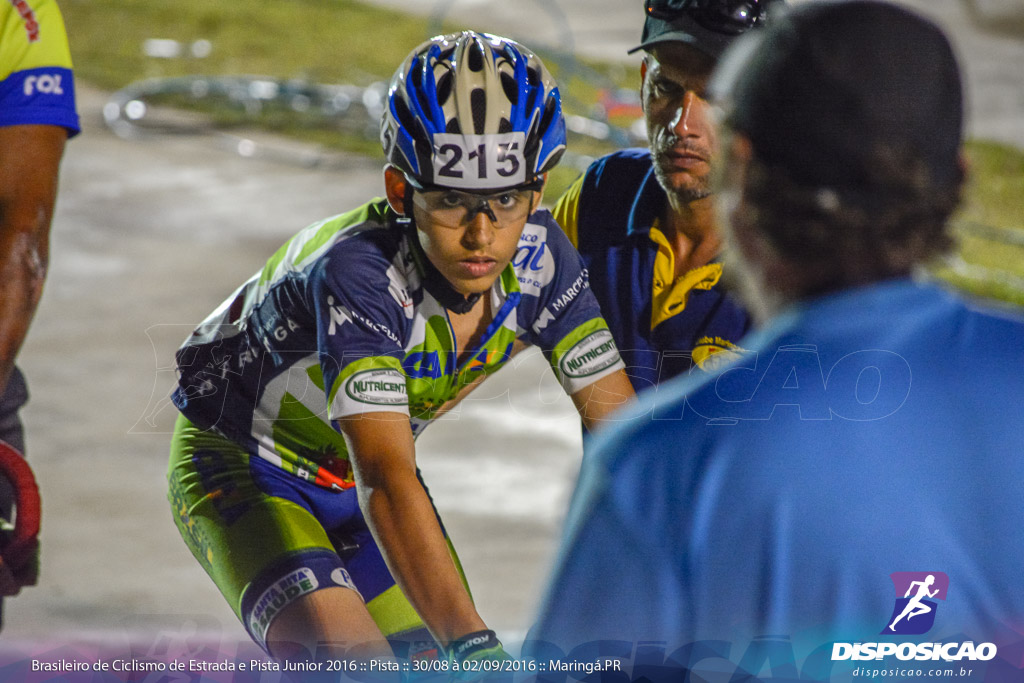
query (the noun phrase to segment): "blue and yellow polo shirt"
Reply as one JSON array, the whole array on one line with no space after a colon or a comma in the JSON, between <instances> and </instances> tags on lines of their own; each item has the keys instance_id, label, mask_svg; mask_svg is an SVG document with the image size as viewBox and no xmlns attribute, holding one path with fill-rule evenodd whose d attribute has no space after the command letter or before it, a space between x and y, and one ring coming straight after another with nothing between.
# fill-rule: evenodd
<instances>
[{"instance_id":1,"label":"blue and yellow polo shirt","mask_svg":"<svg viewBox=\"0 0 1024 683\"><path fill-rule=\"evenodd\" d=\"M553 214L580 253L589 272L591 285L637 392L696 367L709 370L739 353L738 341L750 329L750 317L720 283L722 265L715 261L674 278L674 253L659 226L659 218L667 198L654 173L651 156L648 149L627 149L610 154L594 162L557 202Z\"/></svg>"}]
</instances>

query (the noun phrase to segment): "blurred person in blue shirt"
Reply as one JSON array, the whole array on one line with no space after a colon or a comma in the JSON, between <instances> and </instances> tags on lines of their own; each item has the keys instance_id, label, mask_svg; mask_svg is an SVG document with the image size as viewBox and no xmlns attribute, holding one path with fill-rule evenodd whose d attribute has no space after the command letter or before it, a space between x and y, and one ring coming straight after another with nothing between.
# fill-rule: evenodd
<instances>
[{"instance_id":1,"label":"blurred person in blue shirt","mask_svg":"<svg viewBox=\"0 0 1024 683\"><path fill-rule=\"evenodd\" d=\"M949 248L948 221L963 187L963 104L959 68L946 36L928 20L887 2L851 0L801 4L759 35L743 38L723 57L709 88L727 129L718 193L744 300L760 321L758 331L742 340L749 353L709 376L680 377L634 407L631 418L595 438L575 494L562 547L539 618L524 649L542 661L563 656L578 663L613 653L632 665L633 679L682 680L679 674L717 668L737 675L827 679L841 672L892 679L923 675L942 680L971 669L985 680L1020 680L1021 672L1009 659L1024 630L1023 547L1016 539L1024 519L1019 490L1024 477L1021 437L1024 432L1024 318L983 308L916 277L925 262Z\"/></svg>"}]
</instances>

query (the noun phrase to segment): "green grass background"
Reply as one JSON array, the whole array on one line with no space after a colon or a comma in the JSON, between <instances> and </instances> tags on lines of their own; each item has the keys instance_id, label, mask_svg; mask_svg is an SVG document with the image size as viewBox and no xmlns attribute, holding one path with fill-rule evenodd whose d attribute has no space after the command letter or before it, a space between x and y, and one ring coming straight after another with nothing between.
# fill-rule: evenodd
<instances>
[{"instance_id":1,"label":"green grass background","mask_svg":"<svg viewBox=\"0 0 1024 683\"><path fill-rule=\"evenodd\" d=\"M191 75L253 75L301 79L314 83L349 83L362 86L387 80L411 48L429 36L432 26L425 19L346 0L62 0L77 79L111 91L143 79ZM972 140L966 145L971 171L964 203L955 220L959 256L974 268L967 271L940 264L933 269L938 276L972 294L1024 306L1024 245L1024 154L1021 150L992 142ZM588 115L604 88L638 86L639 76L621 65L575 62L562 55L540 53L560 84L567 113ZM381 157L377 143L346 131L321 127L304 127L280 115L264 117L263 126L324 145ZM174 39L187 45L198 39L210 40L214 48L207 58L158 59L143 57L141 46L146 38ZM570 151L595 157L612 149L609 144L570 135ZM550 178L548 199L554 199L579 172L563 164ZM219 121L224 125L252 124L231 112L220 112ZM448 23L444 30L462 28Z\"/></svg>"}]
</instances>

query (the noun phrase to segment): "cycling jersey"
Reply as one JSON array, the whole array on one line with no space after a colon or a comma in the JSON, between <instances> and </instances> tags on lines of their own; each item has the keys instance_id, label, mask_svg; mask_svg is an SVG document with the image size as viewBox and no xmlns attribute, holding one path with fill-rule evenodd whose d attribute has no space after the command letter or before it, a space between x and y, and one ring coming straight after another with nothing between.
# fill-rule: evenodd
<instances>
[{"instance_id":1,"label":"cycling jersey","mask_svg":"<svg viewBox=\"0 0 1024 683\"><path fill-rule=\"evenodd\" d=\"M655 175L649 150L628 148L596 160L557 202L553 213L581 255L590 274L592 288L624 360L627 373L637 392L696 367L709 371L735 356L740 350L737 343L750 328L750 318L743 308L727 293L721 282L722 264L713 261L674 278L674 253L658 222L668 200Z\"/></svg>"},{"instance_id":2,"label":"cycling jersey","mask_svg":"<svg viewBox=\"0 0 1024 683\"><path fill-rule=\"evenodd\" d=\"M411 227L400 225L384 200L378 199L353 211L316 223L297 235L198 328L177 353L180 380L172 398L182 413L172 441L169 499L180 534L258 644L264 645L273 618L292 602L313 591L340 585L358 591L375 622L400 655L437 650L419 617L390 574L359 507L345 441L333 424L339 417L392 410L408 414L413 434L418 435L465 386L507 363L517 338L543 349L566 391L572 393L623 367L577 254L547 212L534 213L524 227L516 256L487 294L493 318L476 346L459 361L448 314L424 285L427 263Z\"/></svg>"},{"instance_id":3,"label":"cycling jersey","mask_svg":"<svg viewBox=\"0 0 1024 683\"><path fill-rule=\"evenodd\" d=\"M397 224L385 200L381 199L309 227L283 246L262 271L253 277L201 324L177 354L181 382L172 399L189 421L204 429L214 429L254 453L300 477L324 486L351 487L352 481L345 442L331 421L354 414L383 411L407 412L415 436L469 383L502 367L509 359L517 337L544 350L567 393L571 394L623 366L591 291L578 256L547 212L534 213L521 235L517 255L489 292L493 320L479 343L459 365L448 313L422 285L422 256L410 245L411 232Z\"/></svg>"},{"instance_id":4,"label":"cycling jersey","mask_svg":"<svg viewBox=\"0 0 1024 683\"><path fill-rule=\"evenodd\" d=\"M0 4L0 126L28 124L48 124L67 128L70 137L80 132L79 121L76 113L71 59L62 17L56 3L51 0L7 0Z\"/></svg>"}]
</instances>

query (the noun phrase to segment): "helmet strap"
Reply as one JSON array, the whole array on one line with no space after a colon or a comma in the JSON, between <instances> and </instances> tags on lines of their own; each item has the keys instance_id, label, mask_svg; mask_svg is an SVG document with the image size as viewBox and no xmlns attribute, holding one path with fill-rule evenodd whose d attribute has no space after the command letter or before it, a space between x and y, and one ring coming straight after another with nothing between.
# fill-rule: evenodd
<instances>
[{"instance_id":1,"label":"helmet strap","mask_svg":"<svg viewBox=\"0 0 1024 683\"><path fill-rule=\"evenodd\" d=\"M418 231L410 211L397 219L397 223L405 230L407 238L410 244L414 261L423 278L424 288L445 308L457 314L464 314L469 312L481 297L482 293L474 293L466 296L458 292L430 260L424 251L419 240ZM405 207L412 207L412 200L413 188L408 184L404 199Z\"/></svg>"}]
</instances>

